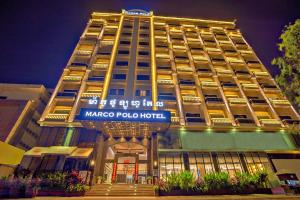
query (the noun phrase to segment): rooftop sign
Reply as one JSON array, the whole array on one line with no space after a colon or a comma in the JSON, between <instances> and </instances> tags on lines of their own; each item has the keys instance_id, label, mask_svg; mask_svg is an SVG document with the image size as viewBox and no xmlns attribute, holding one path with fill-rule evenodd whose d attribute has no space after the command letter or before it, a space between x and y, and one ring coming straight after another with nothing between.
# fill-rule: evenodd
<instances>
[{"instance_id":1,"label":"rooftop sign","mask_svg":"<svg viewBox=\"0 0 300 200\"><path fill-rule=\"evenodd\" d=\"M144 11L146 10L137 9L133 9L131 10L125 10L125 14L130 15L139 15L146 16L150 16L150 12Z\"/></svg>"},{"instance_id":2,"label":"rooftop sign","mask_svg":"<svg viewBox=\"0 0 300 200\"><path fill-rule=\"evenodd\" d=\"M169 111L151 110L128 110L106 109L95 109L83 108L80 110L80 114L75 118L78 120L100 121L121 121L142 122L149 122L166 123L170 123L171 121L171 114Z\"/></svg>"}]
</instances>

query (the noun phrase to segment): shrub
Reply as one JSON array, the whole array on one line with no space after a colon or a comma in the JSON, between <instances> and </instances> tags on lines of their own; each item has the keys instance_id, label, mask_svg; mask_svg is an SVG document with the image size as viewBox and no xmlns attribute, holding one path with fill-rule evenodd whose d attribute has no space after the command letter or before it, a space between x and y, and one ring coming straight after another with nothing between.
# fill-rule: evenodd
<instances>
[{"instance_id":1,"label":"shrub","mask_svg":"<svg viewBox=\"0 0 300 200\"><path fill-rule=\"evenodd\" d=\"M215 173L209 173L205 175L204 176L204 180L207 185L208 189L211 190L220 189L224 189L228 188L229 184L229 177L228 173L224 172L217 172Z\"/></svg>"},{"instance_id":2,"label":"shrub","mask_svg":"<svg viewBox=\"0 0 300 200\"><path fill-rule=\"evenodd\" d=\"M195 187L195 179L193 174L189 171L182 171L178 176L179 181L179 185L180 189L187 190L191 189Z\"/></svg>"},{"instance_id":3,"label":"shrub","mask_svg":"<svg viewBox=\"0 0 300 200\"><path fill-rule=\"evenodd\" d=\"M170 190L174 189L178 189L179 187L180 182L179 179L179 175L177 173L173 172L169 174L166 177L166 182L167 186Z\"/></svg>"}]
</instances>

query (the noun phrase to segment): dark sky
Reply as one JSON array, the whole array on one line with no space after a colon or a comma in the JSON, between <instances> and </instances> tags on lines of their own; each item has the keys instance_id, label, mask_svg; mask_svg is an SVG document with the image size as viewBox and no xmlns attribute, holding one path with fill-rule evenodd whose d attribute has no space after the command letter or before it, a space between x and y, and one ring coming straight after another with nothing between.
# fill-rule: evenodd
<instances>
[{"instance_id":1,"label":"dark sky","mask_svg":"<svg viewBox=\"0 0 300 200\"><path fill-rule=\"evenodd\" d=\"M129 1L105 0L24 0L17 1L13 0L0 0L0 73L0 82L17 83L28 83L43 84L47 87L54 88L90 16L90 13L94 11L107 11L120 12L122 8L129 9L137 8L148 10L153 10L156 15L174 16L223 20L230 20L237 19L237 24L244 36L273 75L278 73L278 69L270 65L271 59L280 54L277 49L278 38L284 26L289 23L300 17L300 0L185 0L154 0L150 1L134 0Z\"/></svg>"}]
</instances>

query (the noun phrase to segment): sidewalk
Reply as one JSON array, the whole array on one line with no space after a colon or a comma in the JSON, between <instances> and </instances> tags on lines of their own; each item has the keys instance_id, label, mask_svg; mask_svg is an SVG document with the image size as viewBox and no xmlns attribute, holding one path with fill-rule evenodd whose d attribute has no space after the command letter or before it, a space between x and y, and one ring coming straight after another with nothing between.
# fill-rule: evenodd
<instances>
[{"instance_id":1,"label":"sidewalk","mask_svg":"<svg viewBox=\"0 0 300 200\"><path fill-rule=\"evenodd\" d=\"M150 200L218 200L222 199L227 200L276 200L280 199L287 200L300 200L300 195L296 196L290 195L269 195L256 194L252 195L229 195L207 196L171 196L149 197L148 196L142 197L124 196L114 197L110 196L88 197L37 197L33 199L38 200L57 200L55 199L64 200L116 200L145 200L143 199Z\"/></svg>"}]
</instances>

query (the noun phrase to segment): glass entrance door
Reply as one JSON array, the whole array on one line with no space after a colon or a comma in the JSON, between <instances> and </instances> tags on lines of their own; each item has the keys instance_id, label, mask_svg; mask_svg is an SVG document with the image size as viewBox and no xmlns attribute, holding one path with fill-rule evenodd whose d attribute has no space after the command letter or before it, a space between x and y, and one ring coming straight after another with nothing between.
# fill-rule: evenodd
<instances>
[{"instance_id":1,"label":"glass entrance door","mask_svg":"<svg viewBox=\"0 0 300 200\"><path fill-rule=\"evenodd\" d=\"M119 157L117 161L116 174L116 182L118 183L122 183L131 184L135 183L136 177L137 168L137 164L136 157L133 157L128 156L124 157Z\"/></svg>"}]
</instances>

